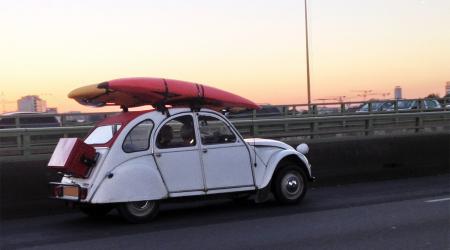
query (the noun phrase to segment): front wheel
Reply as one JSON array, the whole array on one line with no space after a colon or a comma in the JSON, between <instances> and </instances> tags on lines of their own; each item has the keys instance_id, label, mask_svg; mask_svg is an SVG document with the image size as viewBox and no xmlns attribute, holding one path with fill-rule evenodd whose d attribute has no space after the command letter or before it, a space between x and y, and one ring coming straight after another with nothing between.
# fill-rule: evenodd
<instances>
[{"instance_id":1,"label":"front wheel","mask_svg":"<svg viewBox=\"0 0 450 250\"><path fill-rule=\"evenodd\" d=\"M129 202L120 204L117 208L122 217L127 221L131 223L142 223L150 220L154 218L157 214L159 210L159 201L137 201L135 202Z\"/></svg>"},{"instance_id":2,"label":"front wheel","mask_svg":"<svg viewBox=\"0 0 450 250\"><path fill-rule=\"evenodd\" d=\"M280 203L285 204L295 204L301 201L305 195L307 190L307 182L306 175L303 170L299 167L295 165L288 165L281 168L277 173L274 180L273 187L275 197Z\"/></svg>"}]
</instances>

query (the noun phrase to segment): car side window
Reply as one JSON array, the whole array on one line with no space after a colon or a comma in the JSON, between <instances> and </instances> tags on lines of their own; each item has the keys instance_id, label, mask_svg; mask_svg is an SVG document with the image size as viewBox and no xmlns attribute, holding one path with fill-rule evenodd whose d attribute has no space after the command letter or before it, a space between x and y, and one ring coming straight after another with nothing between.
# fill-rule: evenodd
<instances>
[{"instance_id":1,"label":"car side window","mask_svg":"<svg viewBox=\"0 0 450 250\"><path fill-rule=\"evenodd\" d=\"M148 149L149 149L150 141L150 135L154 125L152 121L150 120L146 120L133 127L126 137L122 146L123 151L127 153L131 153L140 151L144 151Z\"/></svg>"},{"instance_id":2,"label":"car side window","mask_svg":"<svg viewBox=\"0 0 450 250\"><path fill-rule=\"evenodd\" d=\"M381 111L385 111L390 107L392 106L392 103L387 102L383 104L381 110Z\"/></svg>"},{"instance_id":3,"label":"car side window","mask_svg":"<svg viewBox=\"0 0 450 250\"><path fill-rule=\"evenodd\" d=\"M437 108L438 107L436 103L434 101L430 100L426 100L426 101L428 108Z\"/></svg>"},{"instance_id":4,"label":"car side window","mask_svg":"<svg viewBox=\"0 0 450 250\"><path fill-rule=\"evenodd\" d=\"M191 147L196 145L195 133L193 119L191 115L184 115L173 119L164 124L159 131L156 140L156 146L161 149L173 148L186 147Z\"/></svg>"},{"instance_id":5,"label":"car side window","mask_svg":"<svg viewBox=\"0 0 450 250\"><path fill-rule=\"evenodd\" d=\"M232 143L236 142L237 139L235 135L227 125L222 121L214 117L210 116L204 116L200 115L198 119L199 119L199 127L201 138L202 144L205 145L219 144Z\"/></svg>"}]
</instances>

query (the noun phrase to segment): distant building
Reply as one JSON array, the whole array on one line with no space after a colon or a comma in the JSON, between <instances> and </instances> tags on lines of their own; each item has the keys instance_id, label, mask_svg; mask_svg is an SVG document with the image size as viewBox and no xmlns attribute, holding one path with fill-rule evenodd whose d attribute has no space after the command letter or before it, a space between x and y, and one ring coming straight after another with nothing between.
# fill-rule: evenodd
<instances>
[{"instance_id":1,"label":"distant building","mask_svg":"<svg viewBox=\"0 0 450 250\"><path fill-rule=\"evenodd\" d=\"M41 99L36 95L28 95L30 96L25 96L20 99L17 101L18 109L19 112L46 112L47 110L46 101Z\"/></svg>"},{"instance_id":2,"label":"distant building","mask_svg":"<svg viewBox=\"0 0 450 250\"><path fill-rule=\"evenodd\" d=\"M445 91L446 95L450 95L450 81L447 81L446 84L446 93Z\"/></svg>"},{"instance_id":3,"label":"distant building","mask_svg":"<svg viewBox=\"0 0 450 250\"><path fill-rule=\"evenodd\" d=\"M402 99L402 88L400 86L396 86L394 90L394 95L395 99Z\"/></svg>"}]
</instances>

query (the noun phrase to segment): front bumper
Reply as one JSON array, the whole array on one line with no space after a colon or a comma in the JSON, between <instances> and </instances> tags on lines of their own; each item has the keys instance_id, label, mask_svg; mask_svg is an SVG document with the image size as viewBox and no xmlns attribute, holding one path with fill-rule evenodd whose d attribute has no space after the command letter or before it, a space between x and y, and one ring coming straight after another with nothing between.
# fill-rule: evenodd
<instances>
[{"instance_id":1,"label":"front bumper","mask_svg":"<svg viewBox=\"0 0 450 250\"><path fill-rule=\"evenodd\" d=\"M308 163L309 165L309 175L308 177L309 181L313 182L316 181L316 176L315 178L312 174L312 172L311 168L312 170L312 165Z\"/></svg>"}]
</instances>

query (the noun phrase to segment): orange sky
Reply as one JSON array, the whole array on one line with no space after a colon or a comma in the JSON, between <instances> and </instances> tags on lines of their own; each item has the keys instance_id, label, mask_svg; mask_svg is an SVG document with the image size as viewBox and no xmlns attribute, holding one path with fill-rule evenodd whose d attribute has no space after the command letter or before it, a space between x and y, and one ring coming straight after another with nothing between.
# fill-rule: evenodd
<instances>
[{"instance_id":1,"label":"orange sky","mask_svg":"<svg viewBox=\"0 0 450 250\"><path fill-rule=\"evenodd\" d=\"M80 86L122 77L143 76L163 77L204 83L236 93L260 103L286 104L306 102L305 52L303 2L298 0L247 1L227 0L220 1L190 0L145 1L141 0L119 1L94 0L90 1L23 1L0 2L0 28L2 35L0 42L0 90L6 111L16 110L15 100L25 95L36 94L48 101L48 106L57 106L59 111L88 110L66 96L69 91ZM355 90L371 89L375 92L392 92L395 85L402 85L405 98L422 97L430 93L444 94L444 83L450 80L450 14L450 1L446 0L309 0L312 100L332 96L356 96ZM90 111L104 111L104 109L90 109Z\"/></svg>"}]
</instances>

